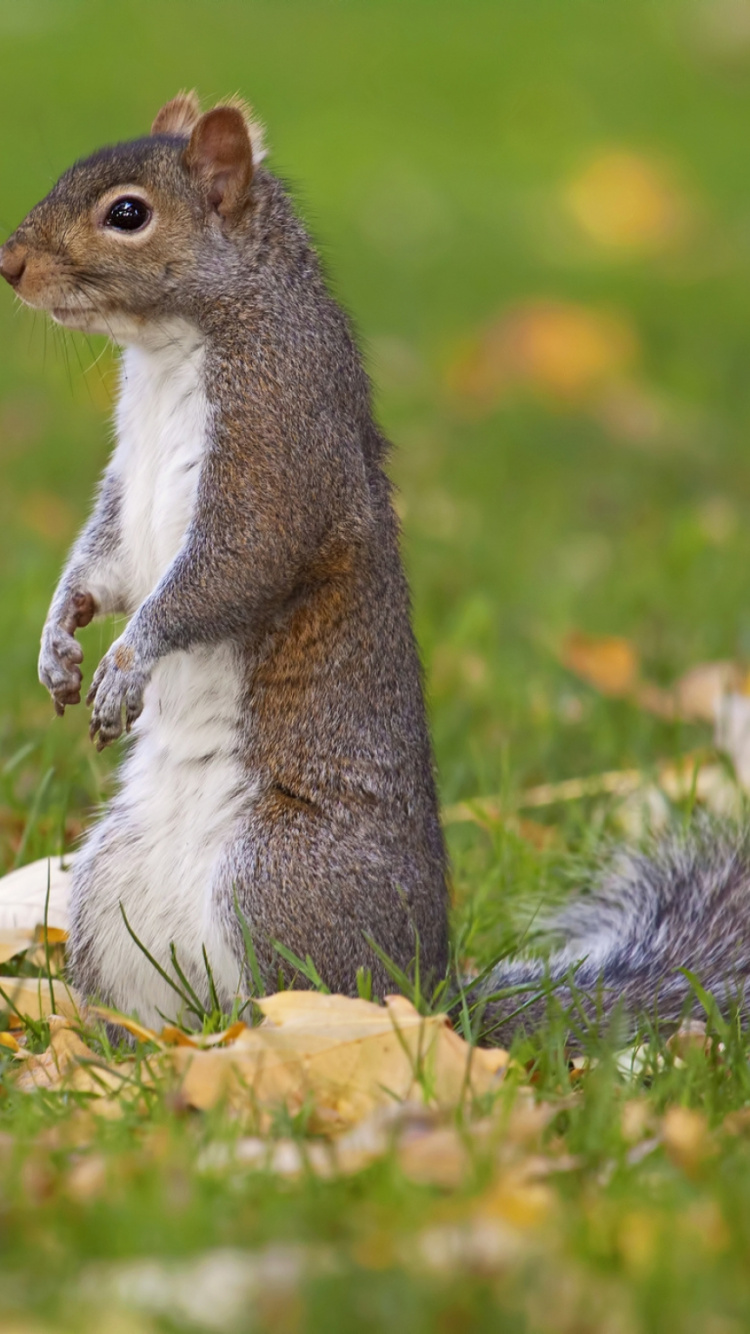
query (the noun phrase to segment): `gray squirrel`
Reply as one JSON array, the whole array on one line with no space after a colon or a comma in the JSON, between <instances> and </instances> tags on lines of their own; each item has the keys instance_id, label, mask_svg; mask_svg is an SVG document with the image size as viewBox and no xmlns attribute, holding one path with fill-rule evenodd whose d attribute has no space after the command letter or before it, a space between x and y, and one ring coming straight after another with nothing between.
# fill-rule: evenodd
<instances>
[{"instance_id":1,"label":"gray squirrel","mask_svg":"<svg viewBox=\"0 0 750 1334\"><path fill-rule=\"evenodd\" d=\"M175 1010L175 994L144 951L173 976L170 947L191 987L207 1003L212 983L226 1008L247 983L246 923L266 982L272 986L279 966L290 976L289 953L312 960L327 987L352 994L369 967L375 995L392 988L382 954L406 971L419 950L420 977L438 982L449 966L447 870L418 658L385 460L388 447L373 418L369 383L345 316L327 291L312 244L280 181L263 165L262 135L249 110L236 99L202 113L195 93L184 93L160 109L149 136L101 150L70 168L0 249L0 272L21 299L69 328L104 334L123 347L115 447L90 518L69 556L44 626L38 672L59 713L81 700L82 652L74 633L95 617L127 615L129 624L98 665L88 695L91 737L101 747L132 731L116 794L74 859L69 952L72 979L82 992L151 1023ZM706 940L738 940L737 917L750 873L744 853L718 843L707 863L684 847L667 848L653 863L632 858L590 897L574 904L557 924L568 940L549 963L502 963L482 986L513 993L485 1007L490 1039L508 1041L517 1023L518 987L563 980L573 967L582 986L600 985L605 1013L621 995L632 1013L647 1009L666 985L672 1018L684 1007L690 986L678 966L703 970ZM543 1001L531 999L523 1022L537 1019ZM731 963L728 946L711 970Z\"/></svg>"}]
</instances>

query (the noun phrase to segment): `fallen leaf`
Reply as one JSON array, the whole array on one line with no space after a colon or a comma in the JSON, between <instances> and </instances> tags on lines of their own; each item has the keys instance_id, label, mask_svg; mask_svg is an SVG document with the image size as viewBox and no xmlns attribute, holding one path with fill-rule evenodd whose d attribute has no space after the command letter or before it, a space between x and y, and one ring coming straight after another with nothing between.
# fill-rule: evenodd
<instances>
[{"instance_id":1,"label":"fallen leaf","mask_svg":"<svg viewBox=\"0 0 750 1334\"><path fill-rule=\"evenodd\" d=\"M24 1093L41 1089L49 1091L72 1091L92 1095L97 1100L111 1101L119 1115L123 1109L124 1102L141 1096L143 1087L150 1079L150 1069L146 1061L140 1060L137 1083L133 1078L136 1065L135 1059L119 1062L115 1065L108 1065L85 1043L77 1028L72 1026L69 1018L54 1014L49 1016L50 1043L42 1053L19 1052L18 1057L22 1062L15 1086Z\"/></svg>"},{"instance_id":2,"label":"fallen leaf","mask_svg":"<svg viewBox=\"0 0 750 1334\"><path fill-rule=\"evenodd\" d=\"M428 1184L448 1188L455 1188L470 1177L472 1161L468 1137L460 1135L455 1126L446 1126L432 1131L428 1134L411 1138L398 1148L398 1161L402 1171L409 1179L420 1184Z\"/></svg>"},{"instance_id":3,"label":"fallen leaf","mask_svg":"<svg viewBox=\"0 0 750 1334\"><path fill-rule=\"evenodd\" d=\"M574 631L566 636L561 646L559 656L564 666L575 675L591 684L603 694L616 698L626 697L632 693L638 680L640 671L640 660L637 650L630 641L620 636L596 636Z\"/></svg>"},{"instance_id":4,"label":"fallen leaf","mask_svg":"<svg viewBox=\"0 0 750 1334\"><path fill-rule=\"evenodd\" d=\"M603 385L619 381L637 357L637 334L626 317L579 304L557 300L532 300L503 314L460 348L447 372L448 388L458 400L479 413L494 409L511 390L524 389L540 394L561 406L583 406L597 400Z\"/></svg>"},{"instance_id":5,"label":"fallen leaf","mask_svg":"<svg viewBox=\"0 0 750 1334\"><path fill-rule=\"evenodd\" d=\"M679 718L688 721L716 723L726 696L744 690L748 681L747 671L731 661L715 661L696 665L687 671L669 688L663 688L647 683L640 688L637 699L641 707L668 719Z\"/></svg>"},{"instance_id":6,"label":"fallen leaf","mask_svg":"<svg viewBox=\"0 0 750 1334\"><path fill-rule=\"evenodd\" d=\"M116 1025L124 1029L140 1041L147 1043L153 1043L158 1046L162 1045L160 1038L155 1031L141 1024L135 1019L111 1008L99 1005L93 1005L88 1007L87 1013L91 1016Z\"/></svg>"},{"instance_id":7,"label":"fallen leaf","mask_svg":"<svg viewBox=\"0 0 750 1334\"><path fill-rule=\"evenodd\" d=\"M684 1062L689 1053L696 1051L708 1055L714 1047L714 1040L708 1036L705 1022L700 1020L686 1019L680 1026L667 1040L667 1047L674 1056Z\"/></svg>"},{"instance_id":8,"label":"fallen leaf","mask_svg":"<svg viewBox=\"0 0 750 1334\"><path fill-rule=\"evenodd\" d=\"M0 928L0 964L4 963L29 949L34 942L34 930L10 928L6 929Z\"/></svg>"},{"instance_id":9,"label":"fallen leaf","mask_svg":"<svg viewBox=\"0 0 750 1334\"><path fill-rule=\"evenodd\" d=\"M34 929L45 920L45 906L49 891L49 900L47 918L48 926L66 931L69 927L68 900L70 884L70 869L55 858L43 858L0 877L0 929Z\"/></svg>"},{"instance_id":10,"label":"fallen leaf","mask_svg":"<svg viewBox=\"0 0 750 1334\"><path fill-rule=\"evenodd\" d=\"M715 1144L709 1133L706 1117L698 1111L679 1106L675 1106L668 1109L664 1116L662 1130L664 1144L668 1155L672 1161L690 1175L700 1168L715 1150Z\"/></svg>"},{"instance_id":11,"label":"fallen leaf","mask_svg":"<svg viewBox=\"0 0 750 1334\"><path fill-rule=\"evenodd\" d=\"M71 1018L80 1018L84 1010L82 999L64 980L54 978L51 983L47 976L38 978L18 977L0 977L0 1013L10 1013L11 1027L19 1014L35 1022L54 1013Z\"/></svg>"},{"instance_id":12,"label":"fallen leaf","mask_svg":"<svg viewBox=\"0 0 750 1334\"><path fill-rule=\"evenodd\" d=\"M91 1200L101 1197L107 1185L107 1161L103 1154L93 1153L82 1156L73 1163L64 1180L63 1191L70 1198L79 1203L87 1203Z\"/></svg>"},{"instance_id":13,"label":"fallen leaf","mask_svg":"<svg viewBox=\"0 0 750 1334\"><path fill-rule=\"evenodd\" d=\"M601 247L632 253L643 253L662 249L684 233L689 217L686 201L678 191L668 171L663 165L631 151L611 150L596 156L566 187L564 197L568 210L585 233Z\"/></svg>"},{"instance_id":14,"label":"fallen leaf","mask_svg":"<svg viewBox=\"0 0 750 1334\"><path fill-rule=\"evenodd\" d=\"M647 1099L643 1097L628 1098L622 1107L620 1123L623 1137L627 1143L633 1145L644 1139L646 1135L652 1131L654 1122L654 1113Z\"/></svg>"},{"instance_id":15,"label":"fallen leaf","mask_svg":"<svg viewBox=\"0 0 750 1334\"><path fill-rule=\"evenodd\" d=\"M457 1106L468 1097L493 1090L508 1062L507 1052L472 1048L450 1028L446 1015L420 1016L408 1000L400 996L388 997L385 1008L363 1000L306 991L286 991L257 1002L267 1019L258 1028L245 1028L231 1044L198 1050L182 1046L166 1050L162 1056L179 1075L181 1097L196 1108L209 1108L226 1099L230 1105L269 1109L284 1103L293 1114L310 1105L316 1126L329 1133L362 1119L377 1106L420 1096L434 1105Z\"/></svg>"},{"instance_id":16,"label":"fallen leaf","mask_svg":"<svg viewBox=\"0 0 750 1334\"><path fill-rule=\"evenodd\" d=\"M85 1043L76 1030L71 1027L67 1019L55 1014L49 1014L50 1043L43 1053L27 1055L15 1085L24 1092L39 1089L59 1089L65 1084L72 1083L82 1061L96 1061L96 1055Z\"/></svg>"}]
</instances>

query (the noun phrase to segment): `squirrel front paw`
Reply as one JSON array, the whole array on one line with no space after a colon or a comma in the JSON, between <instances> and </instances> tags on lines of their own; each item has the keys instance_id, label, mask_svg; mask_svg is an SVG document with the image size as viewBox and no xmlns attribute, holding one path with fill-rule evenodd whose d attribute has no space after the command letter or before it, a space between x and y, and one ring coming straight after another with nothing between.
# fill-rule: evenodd
<instances>
[{"instance_id":1,"label":"squirrel front paw","mask_svg":"<svg viewBox=\"0 0 750 1334\"><path fill-rule=\"evenodd\" d=\"M89 732L99 751L120 736L124 728L128 732L142 711L144 691L150 674L138 660L135 650L123 637L115 642L100 663L95 673L86 700L87 705L93 705Z\"/></svg>"},{"instance_id":2,"label":"squirrel front paw","mask_svg":"<svg viewBox=\"0 0 750 1334\"><path fill-rule=\"evenodd\" d=\"M83 651L73 636L57 624L45 627L43 635L38 667L39 679L51 695L57 715L63 715L66 705L80 704L82 675L80 664L83 658Z\"/></svg>"},{"instance_id":3,"label":"squirrel front paw","mask_svg":"<svg viewBox=\"0 0 750 1334\"><path fill-rule=\"evenodd\" d=\"M62 716L66 706L80 703L82 675L80 665L83 659L83 651L74 636L75 629L89 624L94 614L94 600L90 594L76 593L70 596L61 614L50 619L44 627L38 666L39 679L48 690L53 700L56 713Z\"/></svg>"}]
</instances>

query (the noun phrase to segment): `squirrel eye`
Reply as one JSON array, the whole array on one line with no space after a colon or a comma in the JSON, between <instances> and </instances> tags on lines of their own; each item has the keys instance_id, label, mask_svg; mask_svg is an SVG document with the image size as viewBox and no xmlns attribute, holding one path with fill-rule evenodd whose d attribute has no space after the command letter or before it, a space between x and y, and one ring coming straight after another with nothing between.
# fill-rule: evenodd
<instances>
[{"instance_id":1,"label":"squirrel eye","mask_svg":"<svg viewBox=\"0 0 750 1334\"><path fill-rule=\"evenodd\" d=\"M104 225L119 230L130 232L136 231L144 227L151 217L151 211L141 199L134 197L126 197L116 200L110 208L104 220Z\"/></svg>"}]
</instances>

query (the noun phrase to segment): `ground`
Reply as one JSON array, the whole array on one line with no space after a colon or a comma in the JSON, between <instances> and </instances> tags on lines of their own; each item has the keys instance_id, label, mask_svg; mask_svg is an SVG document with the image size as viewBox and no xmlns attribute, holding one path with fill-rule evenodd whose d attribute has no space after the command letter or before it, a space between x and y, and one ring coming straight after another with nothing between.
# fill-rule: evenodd
<instances>
[{"instance_id":1,"label":"ground","mask_svg":"<svg viewBox=\"0 0 750 1334\"><path fill-rule=\"evenodd\" d=\"M649 681L665 688L695 663L749 659L750 317L750 8L744 0L533 0L371 0L181 4L168 0L116 8L85 0L1 2L0 221L6 235L76 154L146 131L157 108L180 87L196 85L206 99L241 90L267 125L272 165L290 182L320 244L335 290L355 319L375 383L378 412L390 438L444 807L477 797L498 797L493 818L447 826L453 863L455 940L477 968L523 939L541 904L569 893L622 823L617 802L605 794L506 816L529 788L618 769L653 774L661 764L712 745L707 723L665 719L624 691L595 689L569 670L571 633L622 636ZM509 1202L481 1150L456 1185L416 1182L393 1155L342 1179L197 1171L205 1147L233 1133L218 1114L191 1114L172 1098L82 1131L69 1096L18 1094L9 1073L0 1112L0 1227L3 1233L2 1297L12 1329L171 1329L160 1310L105 1316L81 1295L94 1259L186 1262L226 1246L262 1255L279 1241L336 1255L302 1268L281 1301L238 1318L237 1328L444 1330L625 1330L741 1331L749 1320L750 1151L741 1114L750 1096L745 1044L733 1029L679 1052L655 1038L645 1068L625 1074L607 1042L591 1046L598 1063L571 1071L557 1023L522 1048L498 1106L520 1086L555 1108L538 1151L556 1170ZM0 681L0 867L68 848L111 782L113 755L93 752L81 708L58 721L36 679L37 639L56 576L106 457L116 363L103 343L59 335L12 302L0 292ZM514 1243L484 1253L475 1228L490 1214L507 1224ZM83 632L89 671L109 640L110 627ZM449 1258L423 1241L431 1225L454 1229ZM84 1189L70 1171L93 1154L101 1167ZM306 1125L278 1123L279 1136L302 1135Z\"/></svg>"}]
</instances>

